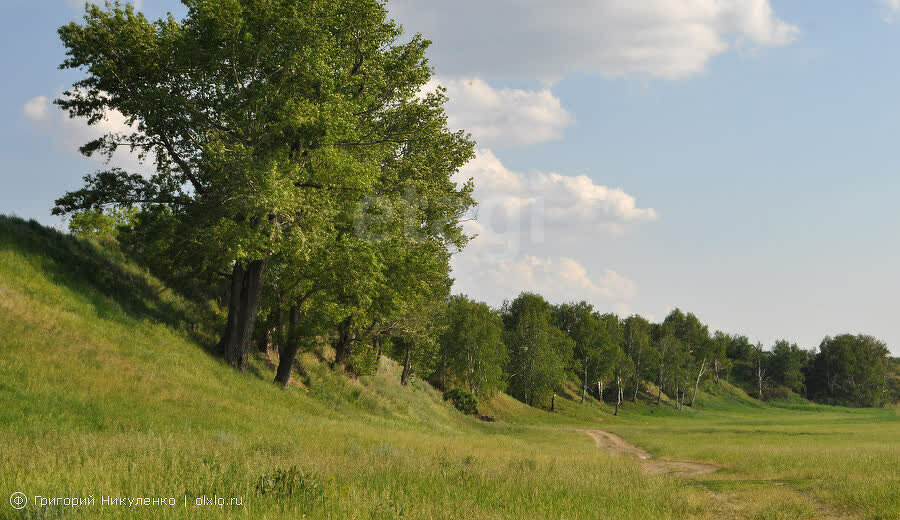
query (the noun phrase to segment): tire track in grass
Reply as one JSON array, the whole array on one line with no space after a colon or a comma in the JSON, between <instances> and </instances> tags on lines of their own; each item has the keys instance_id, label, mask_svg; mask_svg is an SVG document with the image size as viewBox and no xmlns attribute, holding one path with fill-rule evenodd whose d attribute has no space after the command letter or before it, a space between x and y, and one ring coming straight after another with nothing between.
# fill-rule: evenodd
<instances>
[{"instance_id":1,"label":"tire track in grass","mask_svg":"<svg viewBox=\"0 0 900 520\"><path fill-rule=\"evenodd\" d=\"M789 490L796 496L804 498L814 512L810 518L823 519L852 519L857 517L817 498L811 492L798 489L796 485L807 481L754 479L748 480L693 481L698 486L712 496L717 497L714 501L717 517L729 517L736 518L742 515L736 511L741 504L729 504L728 493L723 493L729 487L744 487L748 485L758 485L764 488L768 486L782 487ZM721 468L715 465L690 461L663 460L654 458L649 452L628 442L617 435L603 430L591 429L583 431L594 439L597 447L619 455L630 455L636 457L643 471L651 475L669 474L677 477L688 478L711 474Z\"/></svg>"},{"instance_id":2,"label":"tire track in grass","mask_svg":"<svg viewBox=\"0 0 900 520\"><path fill-rule=\"evenodd\" d=\"M610 432L593 429L595 430L583 430L594 439L598 448L604 448L613 453L631 455L637 457L641 467L647 474L655 475L669 473L681 477L690 477L708 474L716 471L720 468L714 465L689 461L683 461L665 460L653 458L649 452L629 443L620 437Z\"/></svg>"}]
</instances>

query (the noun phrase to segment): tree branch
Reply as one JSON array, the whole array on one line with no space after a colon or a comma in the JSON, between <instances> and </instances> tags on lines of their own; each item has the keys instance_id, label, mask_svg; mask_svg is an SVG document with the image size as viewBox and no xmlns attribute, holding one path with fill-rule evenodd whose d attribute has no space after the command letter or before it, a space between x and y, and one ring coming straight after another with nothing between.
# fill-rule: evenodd
<instances>
[{"instance_id":1,"label":"tree branch","mask_svg":"<svg viewBox=\"0 0 900 520\"><path fill-rule=\"evenodd\" d=\"M171 142L164 134L160 133L159 136L162 143L167 152L178 165L185 175L189 180L198 194L202 195L206 193L205 189L193 173L189 164L177 154Z\"/></svg>"}]
</instances>

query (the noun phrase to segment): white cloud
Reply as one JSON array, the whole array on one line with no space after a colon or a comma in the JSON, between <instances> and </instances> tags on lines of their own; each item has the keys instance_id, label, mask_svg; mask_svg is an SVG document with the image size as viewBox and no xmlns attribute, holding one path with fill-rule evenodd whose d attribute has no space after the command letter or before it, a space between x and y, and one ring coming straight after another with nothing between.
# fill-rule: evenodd
<instances>
[{"instance_id":1,"label":"white cloud","mask_svg":"<svg viewBox=\"0 0 900 520\"><path fill-rule=\"evenodd\" d=\"M460 170L457 180L472 178L475 183L475 198L479 203L478 214L479 224L484 230L516 237L521 241L544 242L545 230L572 232L576 230L591 230L611 234L622 234L628 225L658 219L655 209L638 207L635 197L620 189L596 184L587 175L569 176L553 173L536 172L528 174L513 171L505 167L496 155L488 149L479 149L476 157Z\"/></svg>"},{"instance_id":2,"label":"white cloud","mask_svg":"<svg viewBox=\"0 0 900 520\"><path fill-rule=\"evenodd\" d=\"M566 257L542 257L525 255L510 261L502 261L490 256L463 254L454 258L453 266L456 279L454 290L496 305L505 298L513 298L523 291L537 292L553 303L585 300L601 306L606 304L611 305L619 312L630 308L625 301L633 299L637 291L636 283L609 268L593 276L576 260Z\"/></svg>"},{"instance_id":3,"label":"white cloud","mask_svg":"<svg viewBox=\"0 0 900 520\"><path fill-rule=\"evenodd\" d=\"M887 11L884 16L885 21L889 23L893 23L895 21L895 17L898 11L900 11L900 0L881 0L882 5L883 4Z\"/></svg>"},{"instance_id":4,"label":"white cloud","mask_svg":"<svg viewBox=\"0 0 900 520\"><path fill-rule=\"evenodd\" d=\"M478 78L432 80L425 88L429 92L439 84L446 88L450 100L447 106L450 127L469 131L481 146L513 145L524 146L561 139L565 129L574 122L573 116L563 108L560 100L549 89L529 90L507 88L497 89Z\"/></svg>"},{"instance_id":5,"label":"white cloud","mask_svg":"<svg viewBox=\"0 0 900 520\"><path fill-rule=\"evenodd\" d=\"M37 96L26 102L23 108L24 114L31 120L37 122L43 122L48 119L50 111L50 105L47 96Z\"/></svg>"},{"instance_id":6,"label":"white cloud","mask_svg":"<svg viewBox=\"0 0 900 520\"><path fill-rule=\"evenodd\" d=\"M77 153L79 147L106 134L113 133L133 132L135 127L128 124L124 115L117 111L109 112L104 119L93 125L88 125L83 118L72 119L63 111L52 105L47 96L40 95L31 99L23 105L23 112L35 127L49 136L55 147ZM108 165L122 168L133 173L148 174L152 172L152 155L143 165L138 159L136 155L129 152L127 148L123 148L113 156ZM92 160L106 163L106 157L97 154Z\"/></svg>"},{"instance_id":7,"label":"white cloud","mask_svg":"<svg viewBox=\"0 0 900 520\"><path fill-rule=\"evenodd\" d=\"M768 0L559 0L551 2L544 0L459 0L452 2L433 0L392 0L389 6L393 15L412 32L422 32L435 41L432 56L440 73L455 76L473 75L487 79L510 78L555 81L574 71L611 77L633 76L670 79L681 79L703 72L712 58L736 47L767 47L785 45L797 37L798 29L776 17Z\"/></svg>"},{"instance_id":8,"label":"white cloud","mask_svg":"<svg viewBox=\"0 0 900 520\"><path fill-rule=\"evenodd\" d=\"M629 225L658 218L654 210L637 207L634 197L621 190L595 184L589 177L542 173L524 174L510 170L489 150L478 150L477 157L460 172L460 178L472 177L476 184L475 196L479 203L478 219L465 223L466 232L476 236L465 250L453 258L455 290L496 305L505 298L510 298L525 290L538 292L554 302L585 300L622 312L630 309L628 302L636 296L636 283L610 268L593 270L574 258L557 254L570 242L592 240L599 234L622 234Z\"/></svg>"}]
</instances>

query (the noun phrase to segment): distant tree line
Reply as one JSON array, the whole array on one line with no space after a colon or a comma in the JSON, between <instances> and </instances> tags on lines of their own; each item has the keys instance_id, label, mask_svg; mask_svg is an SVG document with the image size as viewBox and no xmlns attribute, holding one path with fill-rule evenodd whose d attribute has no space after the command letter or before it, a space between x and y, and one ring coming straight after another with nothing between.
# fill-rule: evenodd
<instances>
[{"instance_id":1,"label":"distant tree line","mask_svg":"<svg viewBox=\"0 0 900 520\"><path fill-rule=\"evenodd\" d=\"M217 352L232 367L246 371L254 345L279 352L275 381L287 386L300 353L330 344L331 366L352 376L374 373L383 354L402 364L401 382L424 377L444 389L460 388L480 397L503 391L528 404L553 408L557 396L575 386L581 403L590 394L615 406L644 397L660 402L664 393L676 407L693 406L702 385L733 377L766 398L792 392L822 401L865 406L883 404L896 394L885 344L865 335L826 338L815 353L781 341L768 352L745 337L710 331L695 315L675 310L660 323L601 312L584 302L553 305L537 294L523 293L498 309L451 292L449 261L469 240L461 225L474 206L472 181L457 183L454 175L473 157L474 143L467 134L448 129L444 91L423 92L435 74L424 56L430 43L420 35L405 37L380 0L184 0L187 15L150 21L128 4L87 5L83 21L67 24L58 30L67 55L61 67L85 73L55 104L95 125L113 110L124 115L131 129L105 135L79 148L84 155L112 157L120 148L133 151L154 171L148 175L111 168L84 177L84 186L57 199L54 214L72 215L71 230L80 235L109 238L175 287L219 299L223 313Z\"/></svg>"},{"instance_id":2,"label":"distant tree line","mask_svg":"<svg viewBox=\"0 0 900 520\"><path fill-rule=\"evenodd\" d=\"M780 339L767 351L761 343L753 344L744 336L711 331L694 314L675 309L660 323L652 323L637 315L623 317L597 311L587 302L552 305L539 295L525 292L496 310L461 296L451 297L448 314L452 317L438 342L438 363L432 379L443 387L466 384L474 393L502 390L530 405L551 406L555 394L565 392L575 383L580 390L580 402L587 392L618 407L627 400L636 401L639 395L659 403L664 392L676 407L693 406L702 385L728 380L746 387L754 397L765 399L787 399L794 395L819 402L853 406L878 406L897 401L896 364L884 343L870 336L845 334L824 339L818 349L806 350ZM487 374L492 376L473 386L471 374Z\"/></svg>"}]
</instances>

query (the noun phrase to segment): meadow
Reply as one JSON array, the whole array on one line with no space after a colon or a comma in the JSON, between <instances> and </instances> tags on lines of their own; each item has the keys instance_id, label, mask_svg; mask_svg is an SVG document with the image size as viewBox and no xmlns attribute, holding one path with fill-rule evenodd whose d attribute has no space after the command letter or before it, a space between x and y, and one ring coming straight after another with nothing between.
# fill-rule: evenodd
<instances>
[{"instance_id":1,"label":"meadow","mask_svg":"<svg viewBox=\"0 0 900 520\"><path fill-rule=\"evenodd\" d=\"M419 379L402 388L398 364L384 357L376 375L352 379L335 374L319 359L329 353L305 354L308 380L281 390L271 383L274 369L271 356L256 355L247 374L234 371L209 353L215 334L195 324L219 312L214 305L187 301L135 266L98 246L5 216L0 221L0 502L0 518L447 518L587 519L744 518L763 519L900 518L900 425L896 409L849 409L803 404L762 405L726 383L707 387L694 409L676 410L669 404L626 403L619 415L590 398L582 405L568 395L558 399L556 413L530 408L502 394L481 405L496 423L462 415L442 400L440 393ZM607 429L663 459L703 461L722 469L694 478L645 474L634 459L600 450L584 429ZM34 497L94 497L94 505L35 505ZM150 497L151 505L104 505L101 497ZM29 497L28 507L14 511L5 498L19 490ZM196 505L197 497L240 499L241 505ZM174 498L175 506L152 505L152 498Z\"/></svg>"}]
</instances>

